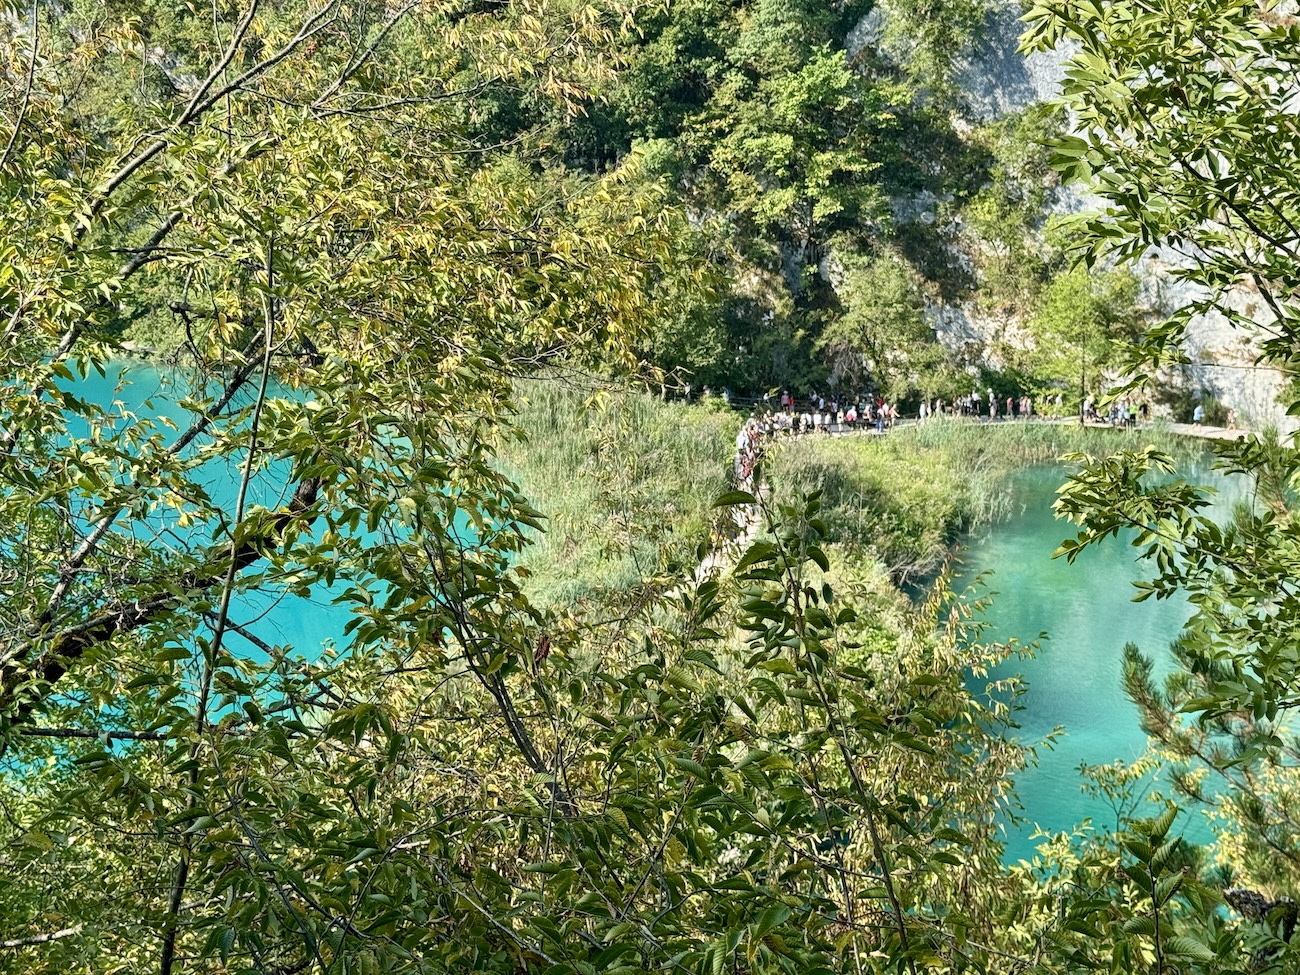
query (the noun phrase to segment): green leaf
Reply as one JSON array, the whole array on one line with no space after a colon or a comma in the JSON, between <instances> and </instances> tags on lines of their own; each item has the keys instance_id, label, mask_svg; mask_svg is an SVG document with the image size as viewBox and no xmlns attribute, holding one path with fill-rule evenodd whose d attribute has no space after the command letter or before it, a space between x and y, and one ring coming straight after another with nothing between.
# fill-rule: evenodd
<instances>
[{"instance_id":1,"label":"green leaf","mask_svg":"<svg viewBox=\"0 0 1300 975\"><path fill-rule=\"evenodd\" d=\"M774 904L764 910L752 927L752 939L760 940L787 920L791 915L791 909L783 904Z\"/></svg>"},{"instance_id":2,"label":"green leaf","mask_svg":"<svg viewBox=\"0 0 1300 975\"><path fill-rule=\"evenodd\" d=\"M682 770L687 772L698 779L706 781L709 777L709 773L705 767L692 759L674 755L670 755L666 757L670 764Z\"/></svg>"},{"instance_id":3,"label":"green leaf","mask_svg":"<svg viewBox=\"0 0 1300 975\"><path fill-rule=\"evenodd\" d=\"M757 504L757 500L751 493L743 491L736 490L724 493L716 498L713 503L713 507L720 507L740 505L753 505Z\"/></svg>"},{"instance_id":4,"label":"green leaf","mask_svg":"<svg viewBox=\"0 0 1300 975\"><path fill-rule=\"evenodd\" d=\"M1180 956L1202 962L1212 962L1218 959L1216 953L1207 946L1195 938L1184 935L1176 935L1167 938L1164 943L1166 951L1173 955Z\"/></svg>"}]
</instances>

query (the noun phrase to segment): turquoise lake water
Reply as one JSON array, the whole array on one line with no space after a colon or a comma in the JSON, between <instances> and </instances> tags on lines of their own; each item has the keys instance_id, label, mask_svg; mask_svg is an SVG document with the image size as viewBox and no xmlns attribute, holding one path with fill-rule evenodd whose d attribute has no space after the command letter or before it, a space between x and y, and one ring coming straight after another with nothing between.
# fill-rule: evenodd
<instances>
[{"instance_id":1,"label":"turquoise lake water","mask_svg":"<svg viewBox=\"0 0 1300 975\"><path fill-rule=\"evenodd\" d=\"M1037 827L1053 833L1070 830L1089 817L1097 830L1109 831L1115 828L1115 812L1106 801L1083 794L1078 767L1140 758L1147 743L1134 706L1121 687L1123 646L1130 641L1153 659L1157 674L1166 673L1170 664L1169 646L1191 614L1184 599L1132 603L1132 581L1148 577L1133 548L1121 537L1085 552L1071 565L1050 555L1063 539L1072 536L1071 525L1055 518L1050 507L1066 473L1054 465L1025 471L1009 483L1018 514L970 539L961 556L967 581L983 570L992 570L986 585L995 595L986 617L992 626L985 639L1030 641L1047 634L1034 658L1008 660L993 677L1025 676L1029 686L1017 715L1019 740L1035 745L1059 727L1064 731L1052 749L1039 748L1037 765L1017 776L1016 787L1027 823L1007 826L1007 861L1031 857L1037 841L1030 839ZM1204 470L1184 475L1188 481L1213 485L1218 492L1211 513L1225 515L1242 496L1244 482L1229 482ZM1196 812L1179 818L1185 837L1203 843L1213 838L1204 819ZM1136 815L1151 815L1157 807L1143 802Z\"/></svg>"},{"instance_id":2,"label":"turquoise lake water","mask_svg":"<svg viewBox=\"0 0 1300 975\"><path fill-rule=\"evenodd\" d=\"M340 582L333 592L320 586L309 597L283 591L276 594L240 592L232 599L231 620L252 630L260 639L274 646L292 646L299 655L316 659L326 644L343 645L343 627L349 618L348 611L332 601L345 586ZM183 432L194 416L178 404L193 382L186 370L157 368L141 363L116 362L105 365L105 377L92 372L84 379L62 385L80 397L108 410L118 431L147 418L168 420ZM215 503L233 510L240 483L242 456L231 460L206 463L194 476ZM285 502L285 464L272 461L268 475L253 478L246 503L276 509ZM209 543L205 527L179 528L174 511L159 512L151 522L134 526L136 537L158 537L183 543L197 537ZM231 631L227 644L233 651L256 659L264 656L262 649ZM72 436L82 436L88 428L84 421L75 417L69 428ZM165 442L174 442L180 434L160 427ZM254 397L251 390L233 406L247 405ZM201 436L191 450L205 442Z\"/></svg>"},{"instance_id":3,"label":"turquoise lake water","mask_svg":"<svg viewBox=\"0 0 1300 975\"><path fill-rule=\"evenodd\" d=\"M989 569L988 589L996 595L987 616L993 627L986 638L1029 641L1048 634L1035 658L1009 661L995 677L1023 673L1030 685L1017 716L1020 741L1035 745L1059 726L1064 733L1052 750L1040 749L1038 765L1022 773L1015 782L1027 822L1023 826L1008 825L1007 860L1031 857L1035 843L1030 837L1038 825L1051 832L1070 830L1089 817L1098 829L1111 830L1115 823L1114 811L1103 801L1082 794L1077 766L1138 758L1146 745L1134 708L1121 689L1122 647L1132 641L1161 665L1168 666L1168 647L1190 614L1184 601L1132 603L1132 581L1145 576L1132 548L1118 539L1083 554L1073 566L1049 557L1071 527L1053 517L1050 506L1065 475L1060 467L1041 467L1021 473L1007 485L1015 501L1016 516L967 540L962 556L967 578ZM233 608L233 619L250 624L267 643L294 646L304 657L316 657L325 643L340 642L348 611L332 603L332 593L322 591L310 597L244 595ZM172 401L185 376L132 364L127 385L119 386L120 366L76 384L78 393L106 407L115 401L141 415L169 415L180 424L184 414ZM236 469L216 467L204 472L204 484L214 498L233 497L239 477ZM1243 488L1205 474L1188 479L1214 484L1221 492L1216 508L1225 513ZM1203 821L1181 818L1187 838L1203 842L1211 837ZM250 503L278 505L280 498L257 491ZM282 490L282 478L268 478L270 492ZM259 653L250 643L243 652Z\"/></svg>"}]
</instances>

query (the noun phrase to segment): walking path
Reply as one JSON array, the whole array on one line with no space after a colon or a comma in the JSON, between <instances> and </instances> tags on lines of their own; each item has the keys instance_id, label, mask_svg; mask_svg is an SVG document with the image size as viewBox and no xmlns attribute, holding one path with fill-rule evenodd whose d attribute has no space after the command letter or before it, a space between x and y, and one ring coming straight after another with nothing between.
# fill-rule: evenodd
<instances>
[{"instance_id":1,"label":"walking path","mask_svg":"<svg viewBox=\"0 0 1300 975\"><path fill-rule=\"evenodd\" d=\"M1171 432L1182 435L1198 437L1205 439L1212 439L1233 440L1240 439L1254 432L1248 429L1219 427L1181 423L1168 423L1168 428Z\"/></svg>"},{"instance_id":2,"label":"walking path","mask_svg":"<svg viewBox=\"0 0 1300 975\"><path fill-rule=\"evenodd\" d=\"M1240 439L1256 431L1239 427L1233 428L1172 422L1161 419L1155 422L1171 433L1204 439L1234 440ZM1059 425L1079 424L1076 416L1069 418L1045 418L1037 422L1047 422ZM1090 423L1089 426L1100 428L1112 428L1110 423ZM1128 429L1150 429L1153 424L1149 423L1141 427Z\"/></svg>"},{"instance_id":3,"label":"walking path","mask_svg":"<svg viewBox=\"0 0 1300 975\"><path fill-rule=\"evenodd\" d=\"M1138 427L1116 427L1109 423L1091 422L1087 426L1102 429L1149 429L1158 424L1171 433L1204 439L1237 440L1256 432L1250 429L1239 427L1233 428L1172 422L1161 419L1153 423L1149 422ZM1063 426L1079 426L1078 417L1035 417L1027 422ZM880 435L873 427L846 428L842 427L826 432L831 436L841 436L853 434ZM944 417L948 423L955 419L967 422L996 425L1026 422L1018 419L989 421L985 418L977 419L965 417ZM916 426L919 422L916 418L904 417L895 422L895 428Z\"/></svg>"},{"instance_id":4,"label":"walking path","mask_svg":"<svg viewBox=\"0 0 1300 975\"><path fill-rule=\"evenodd\" d=\"M722 543L712 547L696 569L695 579L698 583L720 574L729 569L759 536L762 530L762 513L761 504L733 506L730 510L738 534ZM757 496L762 500L761 488Z\"/></svg>"},{"instance_id":5,"label":"walking path","mask_svg":"<svg viewBox=\"0 0 1300 975\"><path fill-rule=\"evenodd\" d=\"M1236 440L1256 431L1238 427L1232 428L1200 424L1172 422L1159 417L1155 422L1164 424L1165 428L1176 434L1206 439ZM743 397L732 395L722 399L729 407L743 414L758 410L765 412L777 410L777 402L771 398ZM834 436L854 433L872 435L889 432L877 431L869 422L863 421L855 426L848 427L836 423L833 429L824 427L817 431ZM944 419L983 423L1007 423L1026 422L1024 418L1004 416L991 420L986 416L957 416L942 413ZM1078 416L1052 416L1036 413L1028 422L1063 425L1078 424ZM916 416L899 417L892 423L892 427L914 426L920 421ZM1089 426L1108 427L1112 425L1105 422L1093 422ZM1142 428L1149 428L1150 421Z\"/></svg>"}]
</instances>

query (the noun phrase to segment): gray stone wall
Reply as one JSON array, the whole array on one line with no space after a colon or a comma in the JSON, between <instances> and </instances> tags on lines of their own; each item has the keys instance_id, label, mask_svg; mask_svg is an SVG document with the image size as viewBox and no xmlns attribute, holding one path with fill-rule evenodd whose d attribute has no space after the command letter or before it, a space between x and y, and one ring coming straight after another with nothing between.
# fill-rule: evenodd
<instances>
[{"instance_id":1,"label":"gray stone wall","mask_svg":"<svg viewBox=\"0 0 1300 975\"><path fill-rule=\"evenodd\" d=\"M959 65L957 79L966 96L966 101L974 116L982 120L993 119L1024 108L1033 103L1056 98L1060 93L1068 58L1074 49L1066 46L1055 52L1020 54L1017 49L1023 26L1019 21L1022 11L1020 3L997 0L991 10L983 32L977 37L973 50Z\"/></svg>"},{"instance_id":2,"label":"gray stone wall","mask_svg":"<svg viewBox=\"0 0 1300 975\"><path fill-rule=\"evenodd\" d=\"M1221 400L1257 426L1273 425L1286 432L1300 428L1300 419L1286 415L1286 405L1278 400L1285 381L1278 371L1257 365L1262 331L1239 327L1217 312L1196 317L1189 325L1184 349L1192 364L1154 378ZM1021 5L1013 0L996 0L984 30L969 55L960 63L957 75L972 117L982 120L993 119L1059 95L1072 48L1067 45L1048 53L1019 54ZM1030 340L1018 324L980 315L971 307L936 306L930 310L938 337L951 348L960 349L1001 341ZM1142 282L1143 293L1153 314L1162 314L1202 297L1173 273L1186 256L1151 253L1138 262L1136 270ZM1233 309L1265 327L1271 318L1265 305L1249 288L1239 288L1226 299ZM1053 212L1078 212L1095 206L1098 198L1069 186L1056 195ZM878 40L889 8L884 4L862 22L849 43L858 45ZM894 207L895 219L914 219L931 208L934 200L899 200Z\"/></svg>"}]
</instances>

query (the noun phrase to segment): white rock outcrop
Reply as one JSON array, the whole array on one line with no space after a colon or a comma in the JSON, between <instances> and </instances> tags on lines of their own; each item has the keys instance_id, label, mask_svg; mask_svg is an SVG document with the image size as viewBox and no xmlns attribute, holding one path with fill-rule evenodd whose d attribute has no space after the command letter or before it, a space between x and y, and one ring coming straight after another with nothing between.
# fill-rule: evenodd
<instances>
[{"instance_id":1,"label":"white rock outcrop","mask_svg":"<svg viewBox=\"0 0 1300 975\"><path fill-rule=\"evenodd\" d=\"M1192 364L1157 378L1221 400L1254 426L1274 425L1285 432L1300 429L1300 419L1286 415L1285 379L1279 371L1258 365L1260 341L1272 316L1258 294L1243 286L1227 296L1229 307L1262 326L1256 331L1234 324L1219 312L1198 315L1189 323L1184 348ZM1065 45L1051 52L1022 54L1017 50L1022 29L1020 4L1014 0L996 0L980 36L957 68L957 77L972 118L994 119L1059 96L1072 46ZM930 310L938 337L953 349L1012 339L1017 331L1012 323L978 314L972 307L936 306ZM1172 273L1178 264L1167 255L1152 253L1139 261L1135 269L1142 283L1143 293L1154 313L1166 313L1202 297ZM1076 212L1096 206L1098 198L1069 186L1057 194L1052 210L1061 213ZM849 43L865 44L882 37L887 8L882 6L861 23ZM933 199L900 200L895 206L895 219L914 217L933 206Z\"/></svg>"}]
</instances>

